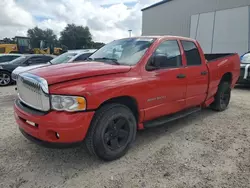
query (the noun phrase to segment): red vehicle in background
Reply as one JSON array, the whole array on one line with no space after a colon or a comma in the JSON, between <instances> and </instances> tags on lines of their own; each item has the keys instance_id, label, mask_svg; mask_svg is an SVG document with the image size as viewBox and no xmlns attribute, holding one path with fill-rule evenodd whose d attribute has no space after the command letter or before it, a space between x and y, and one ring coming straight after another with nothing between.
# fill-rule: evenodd
<instances>
[{"instance_id":1,"label":"red vehicle in background","mask_svg":"<svg viewBox=\"0 0 250 188\"><path fill-rule=\"evenodd\" d=\"M169 36L142 37L128 38L114 41L106 45L94 53L86 62L56 65L48 68L38 68L27 73L21 73L17 81L18 98L14 106L16 120L23 135L29 139L47 146L66 146L84 141L89 151L103 160L114 160L124 155L135 139L137 130L157 126L193 113L209 106L216 111L222 111L226 109L230 101L231 91L239 77L240 71L240 60L238 54L204 54L198 42L188 38Z\"/></svg>"}]
</instances>

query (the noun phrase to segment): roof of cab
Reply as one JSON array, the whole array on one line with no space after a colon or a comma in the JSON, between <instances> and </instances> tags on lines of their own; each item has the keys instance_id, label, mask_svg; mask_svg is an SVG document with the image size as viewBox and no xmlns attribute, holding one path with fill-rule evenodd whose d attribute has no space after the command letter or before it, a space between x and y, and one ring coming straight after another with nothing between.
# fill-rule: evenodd
<instances>
[{"instance_id":1,"label":"roof of cab","mask_svg":"<svg viewBox=\"0 0 250 188\"><path fill-rule=\"evenodd\" d=\"M193 41L195 40L187 37L177 36L172 35L174 36L170 35L153 35L151 36L145 36L131 37L129 38L143 38L141 39L146 38L150 38L159 39L172 38L173 40L173 38L185 40Z\"/></svg>"}]
</instances>

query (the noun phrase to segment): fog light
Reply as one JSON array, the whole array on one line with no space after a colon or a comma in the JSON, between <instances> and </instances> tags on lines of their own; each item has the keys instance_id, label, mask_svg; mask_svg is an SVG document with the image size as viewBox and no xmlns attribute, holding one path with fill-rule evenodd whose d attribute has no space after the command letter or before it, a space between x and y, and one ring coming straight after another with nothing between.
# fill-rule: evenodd
<instances>
[{"instance_id":1,"label":"fog light","mask_svg":"<svg viewBox=\"0 0 250 188\"><path fill-rule=\"evenodd\" d=\"M56 138L59 139L60 137L59 133L56 132Z\"/></svg>"}]
</instances>

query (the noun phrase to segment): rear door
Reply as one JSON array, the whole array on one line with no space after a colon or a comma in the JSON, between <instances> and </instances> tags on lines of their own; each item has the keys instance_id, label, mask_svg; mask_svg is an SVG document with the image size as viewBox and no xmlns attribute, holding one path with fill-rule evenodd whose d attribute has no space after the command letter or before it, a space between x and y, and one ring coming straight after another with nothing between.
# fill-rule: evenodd
<instances>
[{"instance_id":1,"label":"rear door","mask_svg":"<svg viewBox=\"0 0 250 188\"><path fill-rule=\"evenodd\" d=\"M166 40L161 43L156 49L154 53L151 58L158 55L165 56L167 57L165 61L160 62L157 70L148 71L146 75L147 79L147 82L144 87L147 87L147 93L145 93L146 99L145 98L146 103L145 108L145 121L154 119L158 117L174 113L181 110L185 107L185 103L186 81L185 76L182 74L185 68L182 63L182 57L179 45L177 40Z\"/></svg>"},{"instance_id":2,"label":"rear door","mask_svg":"<svg viewBox=\"0 0 250 188\"><path fill-rule=\"evenodd\" d=\"M184 50L186 62L185 74L187 79L186 100L186 108L191 107L193 107L199 105L203 102L205 101L207 95L208 85L208 72L207 65L202 61L201 54L202 52L199 51L197 46L194 42L182 40L181 43Z\"/></svg>"}]
</instances>

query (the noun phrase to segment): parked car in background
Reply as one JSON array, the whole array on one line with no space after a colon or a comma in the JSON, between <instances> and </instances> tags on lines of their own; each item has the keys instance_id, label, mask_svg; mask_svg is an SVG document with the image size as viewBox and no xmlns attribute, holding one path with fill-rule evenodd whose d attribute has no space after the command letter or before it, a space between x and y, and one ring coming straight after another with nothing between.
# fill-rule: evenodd
<instances>
[{"instance_id":1,"label":"parked car in background","mask_svg":"<svg viewBox=\"0 0 250 188\"><path fill-rule=\"evenodd\" d=\"M241 68L240 75L239 79L237 83L240 84L250 84L250 52L246 52L248 53L243 54L240 59L241 59Z\"/></svg>"},{"instance_id":2,"label":"parked car in background","mask_svg":"<svg viewBox=\"0 0 250 188\"><path fill-rule=\"evenodd\" d=\"M54 58L56 56L48 55L40 55L32 54L28 54L26 55L22 55L19 57L9 62L0 64L0 86L5 86L9 85L14 82L13 81L11 77L12 71L18 67L20 66L25 67L42 64L46 63Z\"/></svg>"},{"instance_id":3,"label":"parked car in background","mask_svg":"<svg viewBox=\"0 0 250 188\"><path fill-rule=\"evenodd\" d=\"M189 38L169 36L148 37L138 37L116 40L101 48L88 58L88 62L71 63L39 68L18 75L17 86L18 98L15 102L14 108L16 121L23 135L33 141L46 146L61 146L84 141L90 153L104 160L116 160L125 154L135 139L137 130L161 125L196 112L208 106L217 111L225 111L230 103L231 91L238 79L240 72L240 60L238 54L204 54L198 42Z\"/></svg>"},{"instance_id":4,"label":"parked car in background","mask_svg":"<svg viewBox=\"0 0 250 188\"><path fill-rule=\"evenodd\" d=\"M0 54L0 63L6 63L11 61L23 55L21 54Z\"/></svg>"},{"instance_id":5,"label":"parked car in background","mask_svg":"<svg viewBox=\"0 0 250 188\"><path fill-rule=\"evenodd\" d=\"M97 50L95 49L86 49L84 50L70 50L64 53L59 56L58 56L49 62L45 64L35 65L27 67L25 67L21 66L16 68L12 73L12 79L15 81L20 73L24 72L41 67L42 67L59 64L66 63L81 61L83 61L85 60Z\"/></svg>"}]
</instances>

